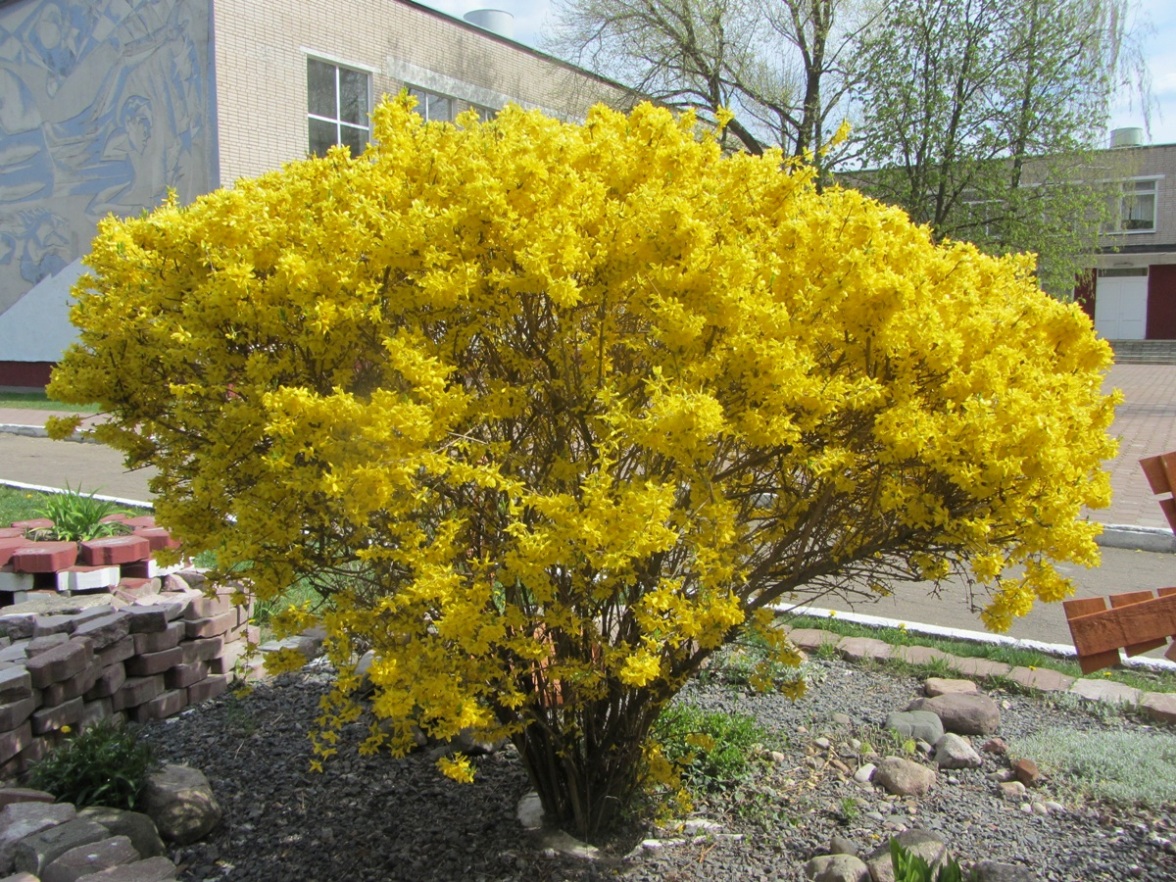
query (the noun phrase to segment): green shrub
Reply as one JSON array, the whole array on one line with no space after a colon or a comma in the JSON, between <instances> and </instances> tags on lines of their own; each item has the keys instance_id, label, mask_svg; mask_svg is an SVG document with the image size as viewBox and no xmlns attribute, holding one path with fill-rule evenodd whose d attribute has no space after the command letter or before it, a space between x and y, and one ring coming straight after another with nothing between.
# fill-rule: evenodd
<instances>
[{"instance_id":1,"label":"green shrub","mask_svg":"<svg viewBox=\"0 0 1176 882\"><path fill-rule=\"evenodd\" d=\"M35 531L37 537L61 541L86 541L125 533L129 530L122 524L115 522L102 522L102 519L120 510L118 504L110 501L97 499L93 494L83 494L78 490L69 489L68 485L64 492L47 496L37 515L53 521L54 527Z\"/></svg>"},{"instance_id":2,"label":"green shrub","mask_svg":"<svg viewBox=\"0 0 1176 882\"><path fill-rule=\"evenodd\" d=\"M59 744L33 768L29 776L29 785L53 794L59 801L72 803L79 808L90 805L98 805L129 810L135 808L148 775L156 764L151 746L139 739L136 731L105 721L96 724Z\"/></svg>"},{"instance_id":3,"label":"green shrub","mask_svg":"<svg viewBox=\"0 0 1176 882\"><path fill-rule=\"evenodd\" d=\"M653 736L666 758L679 769L683 784L693 791L716 791L724 789L749 777L751 770L750 758L756 745L761 745L771 736L750 716L706 711L690 704L676 703L666 708L655 725Z\"/></svg>"}]
</instances>

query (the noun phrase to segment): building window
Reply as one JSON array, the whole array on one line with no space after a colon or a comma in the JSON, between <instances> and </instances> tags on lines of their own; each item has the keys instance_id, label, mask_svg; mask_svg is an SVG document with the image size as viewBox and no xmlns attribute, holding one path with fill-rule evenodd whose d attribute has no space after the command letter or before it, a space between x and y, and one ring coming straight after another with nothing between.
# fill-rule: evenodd
<instances>
[{"instance_id":1,"label":"building window","mask_svg":"<svg viewBox=\"0 0 1176 882\"><path fill-rule=\"evenodd\" d=\"M415 87L408 87L408 93L417 99L417 105L414 110L426 121L452 122L457 113L455 99Z\"/></svg>"},{"instance_id":2,"label":"building window","mask_svg":"<svg viewBox=\"0 0 1176 882\"><path fill-rule=\"evenodd\" d=\"M348 145L353 156L358 156L365 149L369 139L370 77L367 73L309 57L307 67L309 152L322 157L334 144Z\"/></svg>"},{"instance_id":3,"label":"building window","mask_svg":"<svg viewBox=\"0 0 1176 882\"><path fill-rule=\"evenodd\" d=\"M1156 202L1157 180L1130 180L1124 183L1119 214L1119 232L1154 232L1156 228Z\"/></svg>"}]
</instances>

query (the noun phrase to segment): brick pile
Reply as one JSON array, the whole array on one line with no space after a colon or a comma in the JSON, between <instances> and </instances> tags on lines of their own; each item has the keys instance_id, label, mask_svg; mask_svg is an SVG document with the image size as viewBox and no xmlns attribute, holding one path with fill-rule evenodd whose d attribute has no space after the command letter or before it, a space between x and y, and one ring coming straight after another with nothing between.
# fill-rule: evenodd
<instances>
[{"instance_id":1,"label":"brick pile","mask_svg":"<svg viewBox=\"0 0 1176 882\"><path fill-rule=\"evenodd\" d=\"M53 527L52 521L45 519L19 521L0 529L0 607L24 602L32 591L51 590L66 594L100 591L136 590L163 573L152 558L155 551L179 547L165 528L157 527L153 516L129 517L118 513L102 520L120 522L130 531L126 534L80 542L36 540L37 531Z\"/></svg>"},{"instance_id":2,"label":"brick pile","mask_svg":"<svg viewBox=\"0 0 1176 882\"><path fill-rule=\"evenodd\" d=\"M108 601L63 615L0 611L0 777L16 774L40 758L65 726L75 727L110 718L143 722L165 718L226 691L235 664L248 651L247 637L257 642L256 629L248 625L252 604L234 604L235 587L221 586L203 591L205 575L192 569L149 580L131 591L110 594Z\"/></svg>"}]
</instances>

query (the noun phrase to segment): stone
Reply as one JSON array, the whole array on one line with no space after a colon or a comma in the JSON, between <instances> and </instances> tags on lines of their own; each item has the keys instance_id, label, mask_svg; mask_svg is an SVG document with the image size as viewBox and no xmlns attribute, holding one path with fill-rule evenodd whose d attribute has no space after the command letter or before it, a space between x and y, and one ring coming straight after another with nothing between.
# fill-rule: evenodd
<instances>
[{"instance_id":1,"label":"stone","mask_svg":"<svg viewBox=\"0 0 1176 882\"><path fill-rule=\"evenodd\" d=\"M133 534L107 537L81 542L79 554L82 563L88 565L112 565L119 566L149 559L151 551L151 544L147 538Z\"/></svg>"},{"instance_id":2,"label":"stone","mask_svg":"<svg viewBox=\"0 0 1176 882\"><path fill-rule=\"evenodd\" d=\"M104 668L115 664L124 662L135 654L135 642L131 634L116 643L99 652L97 659L99 666Z\"/></svg>"},{"instance_id":3,"label":"stone","mask_svg":"<svg viewBox=\"0 0 1176 882\"><path fill-rule=\"evenodd\" d=\"M1155 720L1168 723L1176 723L1176 694L1168 693L1157 693L1147 692L1142 695L1139 704L1141 710Z\"/></svg>"},{"instance_id":4,"label":"stone","mask_svg":"<svg viewBox=\"0 0 1176 882\"><path fill-rule=\"evenodd\" d=\"M166 630L169 620L168 607L164 605L147 605L131 604L122 610L128 618L130 632L134 634L141 633L154 633Z\"/></svg>"},{"instance_id":5,"label":"stone","mask_svg":"<svg viewBox=\"0 0 1176 882\"><path fill-rule=\"evenodd\" d=\"M11 614L0 617L0 631L13 640L31 638L33 634L36 618L35 614L23 613L25 614Z\"/></svg>"},{"instance_id":6,"label":"stone","mask_svg":"<svg viewBox=\"0 0 1176 882\"><path fill-rule=\"evenodd\" d=\"M1017 666L1012 668L1008 675L1010 679L1025 687L1047 692L1061 692L1068 691L1075 681L1075 678L1049 668L1041 668Z\"/></svg>"},{"instance_id":7,"label":"stone","mask_svg":"<svg viewBox=\"0 0 1176 882\"><path fill-rule=\"evenodd\" d=\"M95 822L76 818L69 821L43 830L21 840L13 849L13 865L18 870L42 876L48 866L60 856L75 848L95 843L110 837L106 828Z\"/></svg>"},{"instance_id":8,"label":"stone","mask_svg":"<svg viewBox=\"0 0 1176 882\"><path fill-rule=\"evenodd\" d=\"M7 805L0 812L0 873L6 873L12 870L15 846L27 837L74 820L77 816L73 806L68 804L50 804L39 802L21 802Z\"/></svg>"},{"instance_id":9,"label":"stone","mask_svg":"<svg viewBox=\"0 0 1176 882\"><path fill-rule=\"evenodd\" d=\"M32 732L37 735L60 731L63 726L72 726L80 722L84 712L84 701L80 696L53 707L44 707L34 712L31 717Z\"/></svg>"},{"instance_id":10,"label":"stone","mask_svg":"<svg viewBox=\"0 0 1176 882\"><path fill-rule=\"evenodd\" d=\"M982 759L966 738L954 733L946 733L934 744L934 757L938 768L952 770L970 768L979 768L982 764Z\"/></svg>"},{"instance_id":11,"label":"stone","mask_svg":"<svg viewBox=\"0 0 1176 882\"><path fill-rule=\"evenodd\" d=\"M169 882L176 879L176 867L167 857L152 857L147 859L104 870L100 872L80 877L76 882Z\"/></svg>"},{"instance_id":12,"label":"stone","mask_svg":"<svg viewBox=\"0 0 1176 882\"><path fill-rule=\"evenodd\" d=\"M55 572L55 580L56 590L62 594L85 593L89 592L108 591L117 585L122 571L116 566L75 565Z\"/></svg>"},{"instance_id":13,"label":"stone","mask_svg":"<svg viewBox=\"0 0 1176 882\"><path fill-rule=\"evenodd\" d=\"M890 793L901 796L923 796L933 787L937 777L935 771L918 763L904 758L891 756L882 759L878 764L873 780Z\"/></svg>"},{"instance_id":14,"label":"stone","mask_svg":"<svg viewBox=\"0 0 1176 882\"><path fill-rule=\"evenodd\" d=\"M137 706L158 696L164 689L164 682L162 674L150 677L128 677L121 688L112 697L112 705L114 712Z\"/></svg>"},{"instance_id":15,"label":"stone","mask_svg":"<svg viewBox=\"0 0 1176 882\"><path fill-rule=\"evenodd\" d=\"M1002 756L1007 754L1008 748L1004 740L998 737L994 737L985 742L981 747L982 751L993 755Z\"/></svg>"},{"instance_id":16,"label":"stone","mask_svg":"<svg viewBox=\"0 0 1176 882\"><path fill-rule=\"evenodd\" d=\"M876 771L877 767L874 763L866 763L858 768L853 775L853 780L860 784L867 784L871 782L872 778Z\"/></svg>"},{"instance_id":17,"label":"stone","mask_svg":"<svg viewBox=\"0 0 1176 882\"><path fill-rule=\"evenodd\" d=\"M102 669L98 677L84 695L86 700L91 701L101 698L114 696L123 685L127 678L124 665L120 662Z\"/></svg>"},{"instance_id":18,"label":"stone","mask_svg":"<svg viewBox=\"0 0 1176 882\"><path fill-rule=\"evenodd\" d=\"M135 601L134 606L142 606L163 610L168 622L182 617L190 602L190 598L185 594L158 594L152 596L141 598Z\"/></svg>"},{"instance_id":19,"label":"stone","mask_svg":"<svg viewBox=\"0 0 1176 882\"><path fill-rule=\"evenodd\" d=\"M126 660L125 665L128 676L137 677L143 677L161 674L182 662L183 651L178 646L159 652L140 654Z\"/></svg>"},{"instance_id":20,"label":"stone","mask_svg":"<svg viewBox=\"0 0 1176 882\"><path fill-rule=\"evenodd\" d=\"M55 801L55 797L47 792L30 788L16 787L2 787L0 791L0 810L10 805L30 802L51 804Z\"/></svg>"},{"instance_id":21,"label":"stone","mask_svg":"<svg viewBox=\"0 0 1176 882\"><path fill-rule=\"evenodd\" d=\"M72 625L72 619L65 617L55 617L62 620L61 630L40 634L29 641L25 647L26 658L32 658L68 642L70 633L65 628Z\"/></svg>"},{"instance_id":22,"label":"stone","mask_svg":"<svg viewBox=\"0 0 1176 882\"><path fill-rule=\"evenodd\" d=\"M1069 691L1086 699L1109 704L1138 704L1143 694L1141 690L1111 680L1099 680L1080 678L1073 683Z\"/></svg>"},{"instance_id":23,"label":"stone","mask_svg":"<svg viewBox=\"0 0 1176 882\"><path fill-rule=\"evenodd\" d=\"M33 696L16 701L0 705L0 731L9 731L17 728L28 719L37 708L39 702Z\"/></svg>"},{"instance_id":24,"label":"stone","mask_svg":"<svg viewBox=\"0 0 1176 882\"><path fill-rule=\"evenodd\" d=\"M103 870L138 860L140 856L127 836L114 836L95 843L80 846L72 849L59 856L48 865L41 875L42 882L73 882L82 877Z\"/></svg>"},{"instance_id":25,"label":"stone","mask_svg":"<svg viewBox=\"0 0 1176 882\"><path fill-rule=\"evenodd\" d=\"M789 639L800 649L808 651L814 651L826 644L836 644L842 639L840 635L820 629L793 629L788 632Z\"/></svg>"},{"instance_id":26,"label":"stone","mask_svg":"<svg viewBox=\"0 0 1176 882\"><path fill-rule=\"evenodd\" d=\"M129 715L135 722L142 723L165 719L178 713L188 706L188 698L186 689L173 689L161 693L157 696L130 709Z\"/></svg>"},{"instance_id":27,"label":"stone","mask_svg":"<svg viewBox=\"0 0 1176 882\"><path fill-rule=\"evenodd\" d=\"M23 602L27 597L27 593L36 589L36 577L30 573L16 573L11 566L2 566L0 570L0 592L6 592L14 596L7 605Z\"/></svg>"},{"instance_id":28,"label":"stone","mask_svg":"<svg viewBox=\"0 0 1176 882\"><path fill-rule=\"evenodd\" d=\"M169 689L183 689L207 677L209 671L206 663L197 661L191 664L180 664L165 673L165 686Z\"/></svg>"},{"instance_id":29,"label":"stone","mask_svg":"<svg viewBox=\"0 0 1176 882\"><path fill-rule=\"evenodd\" d=\"M0 669L0 703L6 704L28 698L33 697L31 679L26 668L13 666Z\"/></svg>"},{"instance_id":30,"label":"stone","mask_svg":"<svg viewBox=\"0 0 1176 882\"><path fill-rule=\"evenodd\" d=\"M33 737L31 721L27 721L16 729L0 733L0 763L5 763L22 752L32 743Z\"/></svg>"},{"instance_id":31,"label":"stone","mask_svg":"<svg viewBox=\"0 0 1176 882\"><path fill-rule=\"evenodd\" d=\"M88 621L78 626L74 631L73 637L87 637L92 641L95 651L101 651L123 639L130 633L130 617L125 613L118 611Z\"/></svg>"},{"instance_id":32,"label":"stone","mask_svg":"<svg viewBox=\"0 0 1176 882\"><path fill-rule=\"evenodd\" d=\"M83 671L94 659L92 645L87 639L67 641L29 659L26 664L33 688L43 688L51 683L68 679Z\"/></svg>"},{"instance_id":33,"label":"stone","mask_svg":"<svg viewBox=\"0 0 1176 882\"><path fill-rule=\"evenodd\" d=\"M81 728L86 728L94 724L111 718L114 715L111 698L101 698L93 700L84 701L82 717L80 721Z\"/></svg>"},{"instance_id":34,"label":"stone","mask_svg":"<svg viewBox=\"0 0 1176 882\"><path fill-rule=\"evenodd\" d=\"M949 654L935 648L919 646L904 645L895 647L892 657L912 665L926 665L941 662L949 662L953 657Z\"/></svg>"},{"instance_id":35,"label":"stone","mask_svg":"<svg viewBox=\"0 0 1176 882\"><path fill-rule=\"evenodd\" d=\"M1000 723L1000 708L990 697L980 694L960 694L956 693L918 699L908 706L908 711L924 710L934 713L942 722L944 730L964 735L988 735L996 732Z\"/></svg>"},{"instance_id":36,"label":"stone","mask_svg":"<svg viewBox=\"0 0 1176 882\"><path fill-rule=\"evenodd\" d=\"M1012 770L1016 779L1027 787L1034 786L1040 782L1042 775L1037 765L1033 760L1026 758L1016 760L1012 765Z\"/></svg>"},{"instance_id":37,"label":"stone","mask_svg":"<svg viewBox=\"0 0 1176 882\"><path fill-rule=\"evenodd\" d=\"M176 620L165 624L164 628L158 631L133 633L136 654L148 654L166 651L179 646L185 635L186 626L184 621Z\"/></svg>"},{"instance_id":38,"label":"stone","mask_svg":"<svg viewBox=\"0 0 1176 882\"><path fill-rule=\"evenodd\" d=\"M912 738L934 744L944 733L944 725L941 719L933 712L916 710L889 713L886 719L885 727L896 732L900 736L904 738Z\"/></svg>"},{"instance_id":39,"label":"stone","mask_svg":"<svg viewBox=\"0 0 1176 882\"><path fill-rule=\"evenodd\" d=\"M812 859L804 866L805 878L817 882L870 882L870 871L867 864L854 855L842 854L820 856Z\"/></svg>"},{"instance_id":40,"label":"stone","mask_svg":"<svg viewBox=\"0 0 1176 882\"><path fill-rule=\"evenodd\" d=\"M1026 795L1026 789L1024 784L1019 781L1013 780L1000 782L999 786L1003 800L1018 801Z\"/></svg>"},{"instance_id":41,"label":"stone","mask_svg":"<svg viewBox=\"0 0 1176 882\"><path fill-rule=\"evenodd\" d=\"M232 596L234 592L230 591L226 592L219 591L215 594L209 595L202 593L192 599L191 603L184 614L184 618L190 621L202 619L214 618L233 610Z\"/></svg>"},{"instance_id":42,"label":"stone","mask_svg":"<svg viewBox=\"0 0 1176 882\"><path fill-rule=\"evenodd\" d=\"M948 661L948 666L958 673L966 677L999 677L1008 676L1012 668L1007 664L977 657L954 657Z\"/></svg>"},{"instance_id":43,"label":"stone","mask_svg":"<svg viewBox=\"0 0 1176 882\"><path fill-rule=\"evenodd\" d=\"M142 798L144 812L153 820L163 840L182 845L190 844L202 838L219 823L222 813L206 777L197 769L175 764L167 764L148 777Z\"/></svg>"},{"instance_id":44,"label":"stone","mask_svg":"<svg viewBox=\"0 0 1176 882\"><path fill-rule=\"evenodd\" d=\"M516 809L516 816L521 826L526 830L538 830L544 825L544 813L539 795L533 791L525 794L520 800Z\"/></svg>"},{"instance_id":45,"label":"stone","mask_svg":"<svg viewBox=\"0 0 1176 882\"><path fill-rule=\"evenodd\" d=\"M899 833L893 838L912 855L922 858L934 870L951 860L951 855L943 838L934 832L921 829L911 829ZM889 841L875 850L865 859L873 882L894 882L895 876Z\"/></svg>"},{"instance_id":46,"label":"stone","mask_svg":"<svg viewBox=\"0 0 1176 882\"><path fill-rule=\"evenodd\" d=\"M210 675L202 680L187 687L188 705L196 705L222 694L228 690L229 684L229 679L227 675Z\"/></svg>"},{"instance_id":47,"label":"stone","mask_svg":"<svg viewBox=\"0 0 1176 882\"><path fill-rule=\"evenodd\" d=\"M78 674L66 680L48 685L41 691L42 704L47 707L56 706L83 695L92 688L101 675L103 669L96 664L92 664Z\"/></svg>"},{"instance_id":48,"label":"stone","mask_svg":"<svg viewBox=\"0 0 1176 882\"><path fill-rule=\"evenodd\" d=\"M236 625L236 612L231 609L225 613L212 617L186 620L186 636L190 639L206 638L225 634Z\"/></svg>"},{"instance_id":49,"label":"stone","mask_svg":"<svg viewBox=\"0 0 1176 882\"><path fill-rule=\"evenodd\" d=\"M840 854L857 856L864 851L860 844L846 837L839 835L833 835L830 844L830 853L836 855Z\"/></svg>"},{"instance_id":50,"label":"stone","mask_svg":"<svg viewBox=\"0 0 1176 882\"><path fill-rule=\"evenodd\" d=\"M970 680L962 679L951 679L932 677L924 681L924 694L929 697L935 697L946 694L977 694L979 690L976 683Z\"/></svg>"},{"instance_id":51,"label":"stone","mask_svg":"<svg viewBox=\"0 0 1176 882\"><path fill-rule=\"evenodd\" d=\"M851 661L884 660L890 657L892 649L890 645L884 641L873 638L857 637L844 637L836 644L837 652L844 658Z\"/></svg>"},{"instance_id":52,"label":"stone","mask_svg":"<svg viewBox=\"0 0 1176 882\"><path fill-rule=\"evenodd\" d=\"M145 814L138 812L98 806L83 808L79 813L80 817L100 823L113 835L127 836L140 856L144 858L165 855L166 849L153 821Z\"/></svg>"},{"instance_id":53,"label":"stone","mask_svg":"<svg viewBox=\"0 0 1176 882\"><path fill-rule=\"evenodd\" d=\"M977 882L1036 882L1037 877L1029 869L1019 865L994 861L981 861L973 866L973 879Z\"/></svg>"}]
</instances>

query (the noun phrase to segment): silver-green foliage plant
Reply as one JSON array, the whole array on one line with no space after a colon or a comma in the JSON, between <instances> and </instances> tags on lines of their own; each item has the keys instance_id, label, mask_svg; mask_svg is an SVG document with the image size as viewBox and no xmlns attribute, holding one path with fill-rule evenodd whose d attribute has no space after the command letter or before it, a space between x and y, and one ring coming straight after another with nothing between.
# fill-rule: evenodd
<instances>
[{"instance_id":1,"label":"silver-green foliage plant","mask_svg":"<svg viewBox=\"0 0 1176 882\"><path fill-rule=\"evenodd\" d=\"M895 882L964 882L964 877L958 862L952 859L935 870L920 856L912 854L899 843L897 839L891 839L890 846Z\"/></svg>"},{"instance_id":2,"label":"silver-green foliage plant","mask_svg":"<svg viewBox=\"0 0 1176 882\"><path fill-rule=\"evenodd\" d=\"M84 494L67 486L66 491L48 496L38 512L39 516L53 521L53 527L34 531L35 538L65 541L87 541L127 533L127 528L118 522L106 522L102 520L120 509L117 503L96 498L93 494Z\"/></svg>"},{"instance_id":3,"label":"silver-green foliage plant","mask_svg":"<svg viewBox=\"0 0 1176 882\"><path fill-rule=\"evenodd\" d=\"M109 721L103 721L60 743L32 769L28 779L31 786L52 794L60 801L72 803L79 808L92 805L131 810L135 808L149 775L156 763L151 745L139 739L137 732Z\"/></svg>"},{"instance_id":4,"label":"silver-green foliage plant","mask_svg":"<svg viewBox=\"0 0 1176 882\"><path fill-rule=\"evenodd\" d=\"M1126 805L1135 805L1151 808L1176 802L1176 736L1164 733L1135 731L1079 732L1058 728L1023 739L1016 746L1017 755L1034 760L1043 771L1086 797Z\"/></svg>"}]
</instances>

